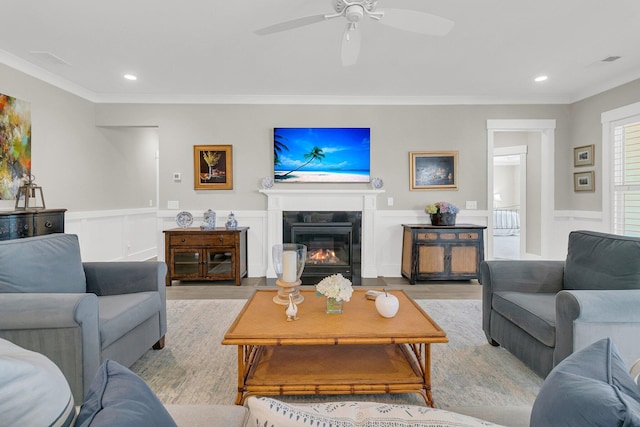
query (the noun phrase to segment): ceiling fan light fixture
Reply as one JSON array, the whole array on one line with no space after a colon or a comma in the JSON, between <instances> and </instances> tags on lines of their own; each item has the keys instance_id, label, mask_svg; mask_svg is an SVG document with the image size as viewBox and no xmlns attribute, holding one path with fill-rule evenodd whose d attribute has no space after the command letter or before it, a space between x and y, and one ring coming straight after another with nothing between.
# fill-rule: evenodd
<instances>
[{"instance_id":1,"label":"ceiling fan light fixture","mask_svg":"<svg viewBox=\"0 0 640 427\"><path fill-rule=\"evenodd\" d=\"M346 8L345 16L348 21L352 23L356 23L358 22L363 18L364 14L364 8L360 5L351 5Z\"/></svg>"},{"instance_id":2,"label":"ceiling fan light fixture","mask_svg":"<svg viewBox=\"0 0 640 427\"><path fill-rule=\"evenodd\" d=\"M540 75L533 80L538 83L543 82L549 79L547 75Z\"/></svg>"}]
</instances>

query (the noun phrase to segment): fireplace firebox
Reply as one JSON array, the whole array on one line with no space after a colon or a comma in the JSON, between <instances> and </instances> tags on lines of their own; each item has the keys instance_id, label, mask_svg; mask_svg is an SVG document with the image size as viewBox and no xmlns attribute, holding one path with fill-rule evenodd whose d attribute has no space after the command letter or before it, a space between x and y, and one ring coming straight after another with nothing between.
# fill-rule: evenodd
<instances>
[{"instance_id":1,"label":"fireplace firebox","mask_svg":"<svg viewBox=\"0 0 640 427\"><path fill-rule=\"evenodd\" d=\"M361 212L343 211L331 212L285 211L283 215L283 242L303 244L307 247L307 257L305 267L301 278L302 284L309 285L316 284L325 277L339 273L351 280L354 285L359 285L361 281L360 243L361 239Z\"/></svg>"}]
</instances>

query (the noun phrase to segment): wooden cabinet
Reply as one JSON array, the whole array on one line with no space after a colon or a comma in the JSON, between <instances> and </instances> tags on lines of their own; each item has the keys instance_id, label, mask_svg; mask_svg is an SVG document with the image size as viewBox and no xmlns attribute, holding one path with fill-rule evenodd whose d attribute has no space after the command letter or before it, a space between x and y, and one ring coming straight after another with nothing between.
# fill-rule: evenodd
<instances>
[{"instance_id":1,"label":"wooden cabinet","mask_svg":"<svg viewBox=\"0 0 640 427\"><path fill-rule=\"evenodd\" d=\"M0 212L0 240L9 240L55 233L64 233L64 214L67 209L42 209L40 210L28 210Z\"/></svg>"},{"instance_id":2,"label":"wooden cabinet","mask_svg":"<svg viewBox=\"0 0 640 427\"><path fill-rule=\"evenodd\" d=\"M484 251L483 230L487 227L468 224L463 224L452 226L409 225L403 224L402 275L414 284L419 280L467 280L479 277L480 264L484 257Z\"/></svg>"},{"instance_id":3,"label":"wooden cabinet","mask_svg":"<svg viewBox=\"0 0 640 427\"><path fill-rule=\"evenodd\" d=\"M233 230L218 228L211 230L202 230L198 228L177 228L164 231L165 235L165 261L168 267L166 282L167 286L171 286L172 280L190 281L204 281L233 280L236 285L240 285L242 277L247 275L247 233L248 227L239 227Z\"/></svg>"}]
</instances>

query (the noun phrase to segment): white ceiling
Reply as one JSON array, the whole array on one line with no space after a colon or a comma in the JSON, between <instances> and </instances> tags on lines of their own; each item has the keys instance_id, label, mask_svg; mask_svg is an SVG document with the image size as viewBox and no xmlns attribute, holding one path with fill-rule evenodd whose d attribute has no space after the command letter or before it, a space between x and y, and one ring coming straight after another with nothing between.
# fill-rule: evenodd
<instances>
[{"instance_id":1,"label":"white ceiling","mask_svg":"<svg viewBox=\"0 0 640 427\"><path fill-rule=\"evenodd\" d=\"M95 102L249 102L454 104L459 103L570 103L640 77L640 0L378 0L378 7L407 8L444 17L456 22L452 32L441 38L400 31L371 20L361 23L362 47L357 65L345 69L341 64L340 47L345 21L340 18L281 33L258 37L253 31L276 23L300 17L333 12L330 0L1 0L0 61ZM67 62L59 65L31 52L46 52ZM550 77L540 85L532 80L540 73ZM121 78L125 72L138 75L134 83ZM608 56L622 56L617 62L601 62Z\"/></svg>"}]
</instances>

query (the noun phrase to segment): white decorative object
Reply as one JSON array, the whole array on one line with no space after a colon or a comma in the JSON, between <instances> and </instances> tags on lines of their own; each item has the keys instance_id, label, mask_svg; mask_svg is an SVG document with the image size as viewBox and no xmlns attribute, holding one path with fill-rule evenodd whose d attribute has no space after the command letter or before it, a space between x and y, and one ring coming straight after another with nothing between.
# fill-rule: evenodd
<instances>
[{"instance_id":1,"label":"white decorative object","mask_svg":"<svg viewBox=\"0 0 640 427\"><path fill-rule=\"evenodd\" d=\"M274 182L273 178L269 177L264 177L262 180L262 185L263 189L268 189L273 187L274 183Z\"/></svg>"},{"instance_id":2,"label":"white decorative object","mask_svg":"<svg viewBox=\"0 0 640 427\"><path fill-rule=\"evenodd\" d=\"M186 211L181 211L183 212L178 213L176 217L176 221L177 225L183 228L186 228L190 226L193 222L193 217L191 213Z\"/></svg>"},{"instance_id":3,"label":"white decorative object","mask_svg":"<svg viewBox=\"0 0 640 427\"><path fill-rule=\"evenodd\" d=\"M342 276L343 275L339 273L327 277L321 280L316 286L316 291L328 298L333 298L338 301L349 301L353 293L352 282L348 279Z\"/></svg>"},{"instance_id":4,"label":"white decorative object","mask_svg":"<svg viewBox=\"0 0 640 427\"><path fill-rule=\"evenodd\" d=\"M234 230L237 229L238 224L234 214L233 212L230 212L226 223L225 224L226 229Z\"/></svg>"},{"instance_id":5,"label":"white decorative object","mask_svg":"<svg viewBox=\"0 0 640 427\"><path fill-rule=\"evenodd\" d=\"M370 182L372 188L377 190L382 188L384 184L382 179L381 178L373 177Z\"/></svg>"},{"instance_id":6,"label":"white decorative object","mask_svg":"<svg viewBox=\"0 0 640 427\"><path fill-rule=\"evenodd\" d=\"M216 220L216 213L210 209L208 209L208 210L204 212L203 217L204 217L204 221L202 225L201 224L201 229L206 230L211 230L215 228Z\"/></svg>"},{"instance_id":7,"label":"white decorative object","mask_svg":"<svg viewBox=\"0 0 640 427\"><path fill-rule=\"evenodd\" d=\"M277 293L273 300L276 304L288 305L291 297L296 305L304 301L304 297L299 292L300 279L306 262L307 246L300 244L286 243L273 245L272 250L272 257L274 269L277 276L276 284L279 288Z\"/></svg>"},{"instance_id":8,"label":"white decorative object","mask_svg":"<svg viewBox=\"0 0 640 427\"><path fill-rule=\"evenodd\" d=\"M289 296L289 304L286 309L285 312L287 316L287 321L289 321L298 320L297 313L298 309L297 306L293 300L293 298L291 294Z\"/></svg>"},{"instance_id":9,"label":"white decorative object","mask_svg":"<svg viewBox=\"0 0 640 427\"><path fill-rule=\"evenodd\" d=\"M294 250L285 250L282 254L282 280L285 282L291 283L296 281L296 259L297 255Z\"/></svg>"},{"instance_id":10,"label":"white decorative object","mask_svg":"<svg viewBox=\"0 0 640 427\"><path fill-rule=\"evenodd\" d=\"M390 318L394 317L397 313L399 309L399 301L396 296L385 291L384 294L378 295L375 301L375 305L378 312L381 316L386 318Z\"/></svg>"}]
</instances>

